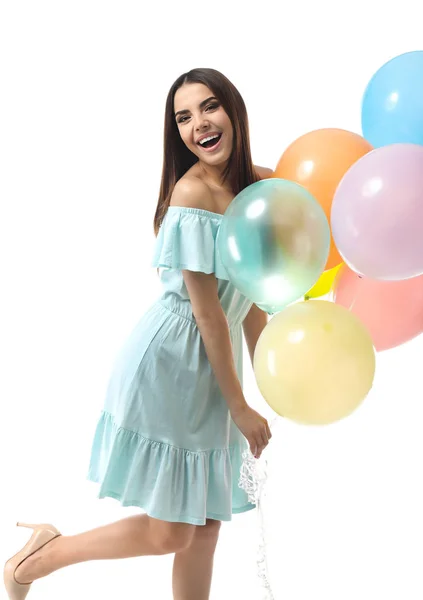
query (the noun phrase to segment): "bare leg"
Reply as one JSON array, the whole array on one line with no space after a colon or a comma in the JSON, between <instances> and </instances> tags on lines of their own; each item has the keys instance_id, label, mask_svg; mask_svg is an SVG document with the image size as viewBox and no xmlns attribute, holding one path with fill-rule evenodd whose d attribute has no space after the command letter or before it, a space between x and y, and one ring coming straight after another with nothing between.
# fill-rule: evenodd
<instances>
[{"instance_id":1,"label":"bare leg","mask_svg":"<svg viewBox=\"0 0 423 600\"><path fill-rule=\"evenodd\" d=\"M158 555L176 552L185 548L191 543L195 530L195 526L183 523L169 523L154 519L144 514L129 517L107 525L73 536L61 536L53 540L24 561L17 569L15 574L16 580L20 583L29 583L66 566L92 560L111 559L119 559L147 555Z\"/></svg>"},{"instance_id":2,"label":"bare leg","mask_svg":"<svg viewBox=\"0 0 423 600\"><path fill-rule=\"evenodd\" d=\"M173 594L174 600L208 600L210 593L212 577L214 554L218 539L221 522L208 519L205 526L197 526L192 543L189 547L175 554L173 569Z\"/></svg>"}]
</instances>

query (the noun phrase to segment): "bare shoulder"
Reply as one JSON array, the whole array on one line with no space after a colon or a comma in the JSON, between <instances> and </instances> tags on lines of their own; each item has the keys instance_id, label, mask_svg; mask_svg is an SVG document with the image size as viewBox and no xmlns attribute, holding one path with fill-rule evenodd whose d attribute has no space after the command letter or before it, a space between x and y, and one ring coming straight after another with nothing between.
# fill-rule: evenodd
<instances>
[{"instance_id":1,"label":"bare shoulder","mask_svg":"<svg viewBox=\"0 0 423 600\"><path fill-rule=\"evenodd\" d=\"M254 165L254 167L257 173L261 179L265 179L270 178L273 174L273 170L269 168L260 166Z\"/></svg>"},{"instance_id":2,"label":"bare shoulder","mask_svg":"<svg viewBox=\"0 0 423 600\"><path fill-rule=\"evenodd\" d=\"M171 197L170 204L172 206L176 206L192 208L197 208L205 210L210 210L213 205L213 198L210 189L204 181L194 175L185 175L176 183Z\"/></svg>"}]
</instances>

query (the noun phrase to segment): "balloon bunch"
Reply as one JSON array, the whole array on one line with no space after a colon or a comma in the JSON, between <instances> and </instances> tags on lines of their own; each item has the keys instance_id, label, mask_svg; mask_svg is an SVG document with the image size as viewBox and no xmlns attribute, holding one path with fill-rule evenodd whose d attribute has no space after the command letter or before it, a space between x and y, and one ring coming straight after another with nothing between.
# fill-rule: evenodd
<instances>
[{"instance_id":1,"label":"balloon bunch","mask_svg":"<svg viewBox=\"0 0 423 600\"><path fill-rule=\"evenodd\" d=\"M259 388L268 404L280 415L299 423L320 425L334 422L351 414L362 402L372 387L375 369L375 352L397 346L423 332L423 50L398 56L381 67L367 84L362 103L362 135L341 129L320 129L301 136L284 151L271 178L256 183L243 190L232 202L224 216L218 238L218 250L232 282L246 297L270 314L278 313L268 322L257 344L254 360L254 369ZM331 300L313 300L331 291Z\"/></svg>"}]
</instances>

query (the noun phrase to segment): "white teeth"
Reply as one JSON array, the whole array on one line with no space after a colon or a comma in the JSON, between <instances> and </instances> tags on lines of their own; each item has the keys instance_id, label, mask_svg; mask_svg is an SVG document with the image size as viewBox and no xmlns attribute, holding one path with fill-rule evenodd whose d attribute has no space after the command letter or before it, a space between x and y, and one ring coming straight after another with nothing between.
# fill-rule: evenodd
<instances>
[{"instance_id":1,"label":"white teeth","mask_svg":"<svg viewBox=\"0 0 423 600\"><path fill-rule=\"evenodd\" d=\"M216 135L210 136L203 139L198 143L201 145L202 145L208 141L218 138L219 136L217 133Z\"/></svg>"}]
</instances>

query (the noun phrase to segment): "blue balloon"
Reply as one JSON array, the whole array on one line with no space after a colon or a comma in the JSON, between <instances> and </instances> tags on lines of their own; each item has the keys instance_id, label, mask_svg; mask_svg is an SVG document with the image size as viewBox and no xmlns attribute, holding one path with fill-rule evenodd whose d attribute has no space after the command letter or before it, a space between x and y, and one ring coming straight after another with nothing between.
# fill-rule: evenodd
<instances>
[{"instance_id":1,"label":"blue balloon","mask_svg":"<svg viewBox=\"0 0 423 600\"><path fill-rule=\"evenodd\" d=\"M375 148L397 143L411 143L423 145L423 51L414 51L397 56L382 66L374 75L368 84L363 97L362 106L362 127L363 135Z\"/></svg>"},{"instance_id":2,"label":"blue balloon","mask_svg":"<svg viewBox=\"0 0 423 600\"><path fill-rule=\"evenodd\" d=\"M247 187L236 196L224 214L217 238L217 247L222 262L233 285L245 296L265 311L272 314L280 311L289 304L301 298L317 281L325 267L329 253L330 241L329 223L321 206L305 188L294 182L277 178L272 178L257 182Z\"/></svg>"}]
</instances>

